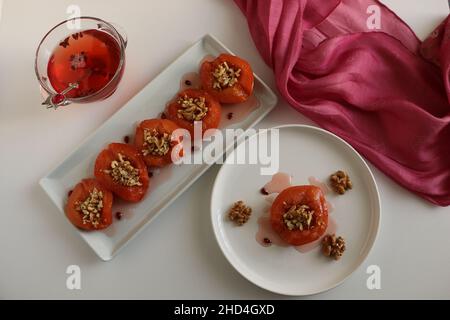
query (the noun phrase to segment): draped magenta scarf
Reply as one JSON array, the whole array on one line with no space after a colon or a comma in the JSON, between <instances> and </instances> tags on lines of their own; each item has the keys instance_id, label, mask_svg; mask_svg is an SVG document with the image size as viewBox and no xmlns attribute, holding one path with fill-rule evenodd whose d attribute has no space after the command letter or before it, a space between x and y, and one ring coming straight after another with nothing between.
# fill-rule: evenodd
<instances>
[{"instance_id":1,"label":"draped magenta scarf","mask_svg":"<svg viewBox=\"0 0 450 320\"><path fill-rule=\"evenodd\" d=\"M445 206L450 205L450 23L448 18L422 43L411 29L398 17L380 2L372 0L234 0L247 18L254 42L266 63L273 68L280 93L291 106L324 128L342 137L382 171L403 186L435 204Z\"/></svg>"}]
</instances>

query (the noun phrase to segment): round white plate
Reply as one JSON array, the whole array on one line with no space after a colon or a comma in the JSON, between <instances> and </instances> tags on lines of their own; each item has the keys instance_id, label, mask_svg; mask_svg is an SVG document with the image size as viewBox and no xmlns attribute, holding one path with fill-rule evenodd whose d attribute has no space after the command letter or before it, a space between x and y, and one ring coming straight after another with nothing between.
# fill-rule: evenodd
<instances>
[{"instance_id":1,"label":"round white plate","mask_svg":"<svg viewBox=\"0 0 450 320\"><path fill-rule=\"evenodd\" d=\"M276 293L295 296L315 294L333 288L342 282L361 265L371 249L377 235L380 218L380 198L375 180L367 164L353 148L340 138L324 130L315 127L300 125L288 125L275 128L279 130L279 171L292 175L292 185L301 185L308 184L308 178L312 176L326 183L331 172L341 169L347 172L351 178L354 186L352 190L341 196L328 192L327 199L334 207L330 215L337 223L336 234L345 237L347 250L338 262L321 255L319 247L307 253L300 253L291 247L281 247L277 246L263 247L255 239L258 228L257 218L265 213L270 204L259 191L272 177L260 175L261 164L224 164L217 175L213 189L211 203L212 224L217 241L225 256L235 269L251 282L263 288ZM242 200L253 209L252 216L246 224L240 227L236 226L228 220L227 212L231 205L238 200ZM227 158L233 157L247 144L241 143ZM249 139L257 139L257 134Z\"/></svg>"}]
</instances>

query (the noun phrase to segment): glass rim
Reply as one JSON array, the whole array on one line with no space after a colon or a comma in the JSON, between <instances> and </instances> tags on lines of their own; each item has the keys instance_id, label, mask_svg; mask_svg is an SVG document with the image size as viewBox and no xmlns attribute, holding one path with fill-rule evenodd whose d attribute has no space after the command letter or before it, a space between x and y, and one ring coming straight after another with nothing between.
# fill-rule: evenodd
<instances>
[{"instance_id":1,"label":"glass rim","mask_svg":"<svg viewBox=\"0 0 450 320\"><path fill-rule=\"evenodd\" d=\"M125 60L125 51L126 47L124 38L112 24L102 19L90 16L81 16L64 20L53 27L45 34L39 43L35 53L35 61L34 65L35 71L36 76L42 88L49 94L58 94L58 92L48 87L46 83L43 82L40 76L38 69L38 58L42 44L53 31L57 28L66 23L70 21L81 20L91 20L103 23L110 27L115 34L119 40L118 42L120 47L120 59L119 64L116 70L114 75L102 88L95 92L85 96L81 97L73 98L67 97L66 100L72 102L78 102L94 97L99 94L103 92L116 79L121 73Z\"/></svg>"}]
</instances>

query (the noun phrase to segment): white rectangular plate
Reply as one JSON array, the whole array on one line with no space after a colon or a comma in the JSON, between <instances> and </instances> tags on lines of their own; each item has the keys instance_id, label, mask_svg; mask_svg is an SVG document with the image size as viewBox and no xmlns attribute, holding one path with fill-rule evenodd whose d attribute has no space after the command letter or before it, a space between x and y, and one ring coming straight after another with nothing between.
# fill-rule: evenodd
<instances>
[{"instance_id":1,"label":"white rectangular plate","mask_svg":"<svg viewBox=\"0 0 450 320\"><path fill-rule=\"evenodd\" d=\"M232 53L228 49L211 35L206 35L185 52L127 103L98 129L58 166L45 177L39 183L63 215L68 191L83 177L92 177L95 159L98 153L111 142L120 141L127 135L133 135L136 123L145 119L158 118L166 103L178 92L180 80L184 74L198 71L199 64L204 57L208 55L216 56L221 53ZM210 164L172 165L160 170L151 180L149 191L145 198L137 204L119 203L114 205L113 212L120 211L126 216L120 221L114 221L110 227L102 231L86 232L74 228L102 260L110 260L166 207L180 195L210 167ZM273 109L277 101L276 95L255 74L255 81L254 94L261 105L240 122L229 126L231 128L240 128L247 130L256 124L269 112ZM224 151L233 147L232 142L225 146ZM222 125L221 130L228 128Z\"/></svg>"}]
</instances>

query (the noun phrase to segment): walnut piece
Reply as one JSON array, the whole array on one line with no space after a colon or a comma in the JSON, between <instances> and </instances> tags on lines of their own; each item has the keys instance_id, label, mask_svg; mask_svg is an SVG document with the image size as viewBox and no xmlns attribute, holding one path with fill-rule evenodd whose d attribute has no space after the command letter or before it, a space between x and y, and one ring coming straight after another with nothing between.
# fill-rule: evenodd
<instances>
[{"instance_id":1,"label":"walnut piece","mask_svg":"<svg viewBox=\"0 0 450 320\"><path fill-rule=\"evenodd\" d=\"M353 186L349 176L348 175L348 174L341 170L339 170L331 175L330 178L330 183L333 190L337 193L341 195L345 193L347 190L352 189Z\"/></svg>"},{"instance_id":2,"label":"walnut piece","mask_svg":"<svg viewBox=\"0 0 450 320\"><path fill-rule=\"evenodd\" d=\"M309 229L313 218L314 210L311 210L308 205L295 204L297 205L291 205L287 207L287 209L283 215L283 221L287 228L292 231L292 230L297 229L301 230L301 231Z\"/></svg>"},{"instance_id":3,"label":"walnut piece","mask_svg":"<svg viewBox=\"0 0 450 320\"><path fill-rule=\"evenodd\" d=\"M333 258L338 261L342 256L345 250L346 250L345 241L341 236L337 237L334 233L333 235L326 235L322 240L322 253L326 256Z\"/></svg>"},{"instance_id":4,"label":"walnut piece","mask_svg":"<svg viewBox=\"0 0 450 320\"><path fill-rule=\"evenodd\" d=\"M142 150L143 155L146 156L150 154L158 156L164 156L169 152L170 148L170 137L168 133L161 133L155 129L151 131L147 129L144 129L144 141L143 146L147 148Z\"/></svg>"},{"instance_id":5,"label":"walnut piece","mask_svg":"<svg viewBox=\"0 0 450 320\"><path fill-rule=\"evenodd\" d=\"M220 90L227 87L231 87L237 83L241 73L241 69L237 69L237 70L232 67L228 66L227 62L223 62L218 65L212 74L214 78L213 88Z\"/></svg>"},{"instance_id":6,"label":"walnut piece","mask_svg":"<svg viewBox=\"0 0 450 320\"><path fill-rule=\"evenodd\" d=\"M205 97L195 98L189 98L186 94L184 97L180 97L177 102L181 107L177 112L178 117L190 121L200 121L207 115L208 109L206 105Z\"/></svg>"},{"instance_id":7,"label":"walnut piece","mask_svg":"<svg viewBox=\"0 0 450 320\"><path fill-rule=\"evenodd\" d=\"M130 161L126 160L122 154L118 153L118 161L114 159L111 163L111 170L104 170L104 172L110 175L114 181L119 183L124 186L131 187L136 186L140 186L143 184L139 181L140 179L139 174L139 170L135 168L131 165Z\"/></svg>"},{"instance_id":8,"label":"walnut piece","mask_svg":"<svg viewBox=\"0 0 450 320\"><path fill-rule=\"evenodd\" d=\"M245 205L243 201L237 201L239 202L235 202L231 208L228 213L228 216L230 220L235 222L237 225L241 226L246 223L249 219L251 215L252 209L249 207Z\"/></svg>"},{"instance_id":9,"label":"walnut piece","mask_svg":"<svg viewBox=\"0 0 450 320\"><path fill-rule=\"evenodd\" d=\"M103 192L99 191L95 188L89 193L89 196L82 202L76 202L77 206L76 210L83 214L82 221L83 224L90 223L96 228L99 225L103 206Z\"/></svg>"}]
</instances>

